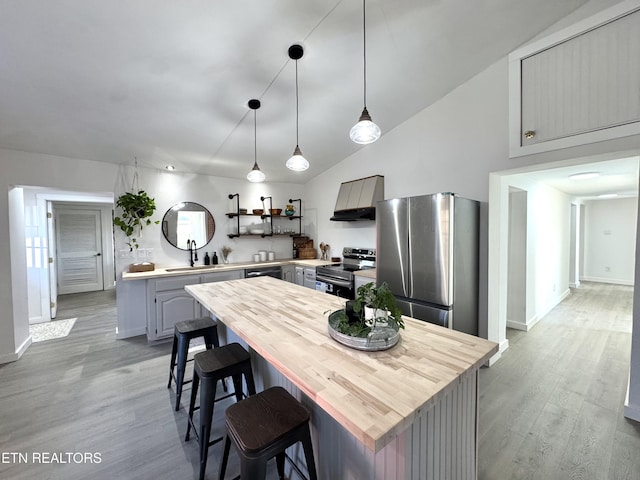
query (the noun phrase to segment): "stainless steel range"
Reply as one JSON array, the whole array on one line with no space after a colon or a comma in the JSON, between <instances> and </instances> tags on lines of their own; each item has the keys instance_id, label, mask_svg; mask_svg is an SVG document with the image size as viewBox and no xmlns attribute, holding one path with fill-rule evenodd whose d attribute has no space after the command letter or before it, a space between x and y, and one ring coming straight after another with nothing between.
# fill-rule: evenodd
<instances>
[{"instance_id":1,"label":"stainless steel range","mask_svg":"<svg viewBox=\"0 0 640 480\"><path fill-rule=\"evenodd\" d=\"M368 248L344 247L343 250L343 263L316 267L316 289L328 293L341 297L351 299L355 298L354 279L354 272L361 270L375 268L376 256L376 249Z\"/></svg>"}]
</instances>

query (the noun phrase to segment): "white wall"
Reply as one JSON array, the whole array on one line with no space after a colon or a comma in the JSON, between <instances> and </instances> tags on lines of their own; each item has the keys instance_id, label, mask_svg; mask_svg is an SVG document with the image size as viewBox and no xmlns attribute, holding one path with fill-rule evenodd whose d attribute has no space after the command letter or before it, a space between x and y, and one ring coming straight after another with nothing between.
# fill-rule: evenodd
<instances>
[{"instance_id":1,"label":"white wall","mask_svg":"<svg viewBox=\"0 0 640 480\"><path fill-rule=\"evenodd\" d=\"M630 285L634 284L635 247L637 208L638 198L627 198L585 201L584 236L584 268L581 280Z\"/></svg>"},{"instance_id":2,"label":"white wall","mask_svg":"<svg viewBox=\"0 0 640 480\"><path fill-rule=\"evenodd\" d=\"M528 213L529 223L527 243L527 325L529 329L565 297L569 294L569 256L571 236L570 225L571 197L553 188L539 184L533 184L528 190Z\"/></svg>"},{"instance_id":3,"label":"white wall","mask_svg":"<svg viewBox=\"0 0 640 480\"><path fill-rule=\"evenodd\" d=\"M527 209L527 192L516 188L510 188L509 195L508 253L507 300L507 326L520 329L526 330L527 321L527 301L526 289L527 281L527 232L528 228Z\"/></svg>"}]
</instances>

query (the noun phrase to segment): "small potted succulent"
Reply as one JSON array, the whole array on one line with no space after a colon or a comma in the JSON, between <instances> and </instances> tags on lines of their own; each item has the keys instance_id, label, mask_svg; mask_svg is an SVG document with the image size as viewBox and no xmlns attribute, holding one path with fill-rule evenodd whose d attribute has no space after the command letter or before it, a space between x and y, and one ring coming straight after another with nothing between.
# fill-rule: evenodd
<instances>
[{"instance_id":1,"label":"small potted succulent","mask_svg":"<svg viewBox=\"0 0 640 480\"><path fill-rule=\"evenodd\" d=\"M156 207L154 199L148 196L144 190L140 190L136 193L128 192L120 195L116 201L116 206L122 210L122 215L114 217L114 223L124 232L128 239L127 244L131 251L140 247L138 241L144 226L148 226L152 223L158 224L159 221L152 222L150 218L155 211Z\"/></svg>"}]
</instances>

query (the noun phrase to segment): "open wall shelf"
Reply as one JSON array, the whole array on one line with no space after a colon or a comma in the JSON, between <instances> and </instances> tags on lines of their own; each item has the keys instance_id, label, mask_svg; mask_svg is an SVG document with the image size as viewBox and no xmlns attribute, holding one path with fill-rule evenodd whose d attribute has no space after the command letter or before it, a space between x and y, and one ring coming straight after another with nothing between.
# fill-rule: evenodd
<instances>
[{"instance_id":1,"label":"open wall shelf","mask_svg":"<svg viewBox=\"0 0 640 480\"><path fill-rule=\"evenodd\" d=\"M228 218L237 218L235 233L229 233L228 238L247 237L292 237L301 235L301 215L272 215L268 213L257 214L251 213L240 213L239 198L239 193L234 194L229 194L228 199L236 198L236 212L232 212L226 213ZM240 233L240 218L247 217L259 218L262 220L268 220L269 231L267 234L266 227L263 233L251 233L249 229L247 233ZM274 233L274 219L277 221L289 219L289 221L298 220L298 227L297 231L278 233ZM272 210L272 197L260 197L264 207L263 212L269 212ZM298 203L298 211L301 211L301 199L289 199L289 204ZM268 200L269 208L266 208L265 201Z\"/></svg>"}]
</instances>

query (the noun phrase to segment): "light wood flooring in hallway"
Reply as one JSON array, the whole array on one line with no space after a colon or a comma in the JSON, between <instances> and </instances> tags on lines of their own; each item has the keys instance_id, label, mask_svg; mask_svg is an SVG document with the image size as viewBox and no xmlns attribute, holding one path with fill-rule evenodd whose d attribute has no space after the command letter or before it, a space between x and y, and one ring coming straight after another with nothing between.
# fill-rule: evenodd
<instances>
[{"instance_id":1,"label":"light wood flooring in hallway","mask_svg":"<svg viewBox=\"0 0 640 480\"><path fill-rule=\"evenodd\" d=\"M633 287L594 283L583 283L527 333L509 329L507 335L510 346L501 359L492 368L482 368L480 377L479 480L529 479L534 480L627 480L640 479L640 424L624 418L623 411L628 379L631 339Z\"/></svg>"},{"instance_id":2,"label":"light wood flooring in hallway","mask_svg":"<svg viewBox=\"0 0 640 480\"><path fill-rule=\"evenodd\" d=\"M0 479L102 480L193 479L198 477L198 443L183 441L186 425L185 407L191 390L184 391L181 411L173 412L174 389L166 389L170 348L168 343L150 346L144 336L123 340L115 340L116 312L114 291L61 296L58 319L78 317L69 337L33 344L18 362L0 365L0 453ZM640 479L640 425L622 417L629 368L632 288L599 284L584 284L527 333L509 330L510 347L496 365L480 370L479 479L484 480L533 479ZM101 463L45 463L33 461L33 454L42 454L99 453ZM216 480L221 444L211 447L206 479ZM5 461L7 453L27 454L28 462Z\"/></svg>"}]
</instances>

